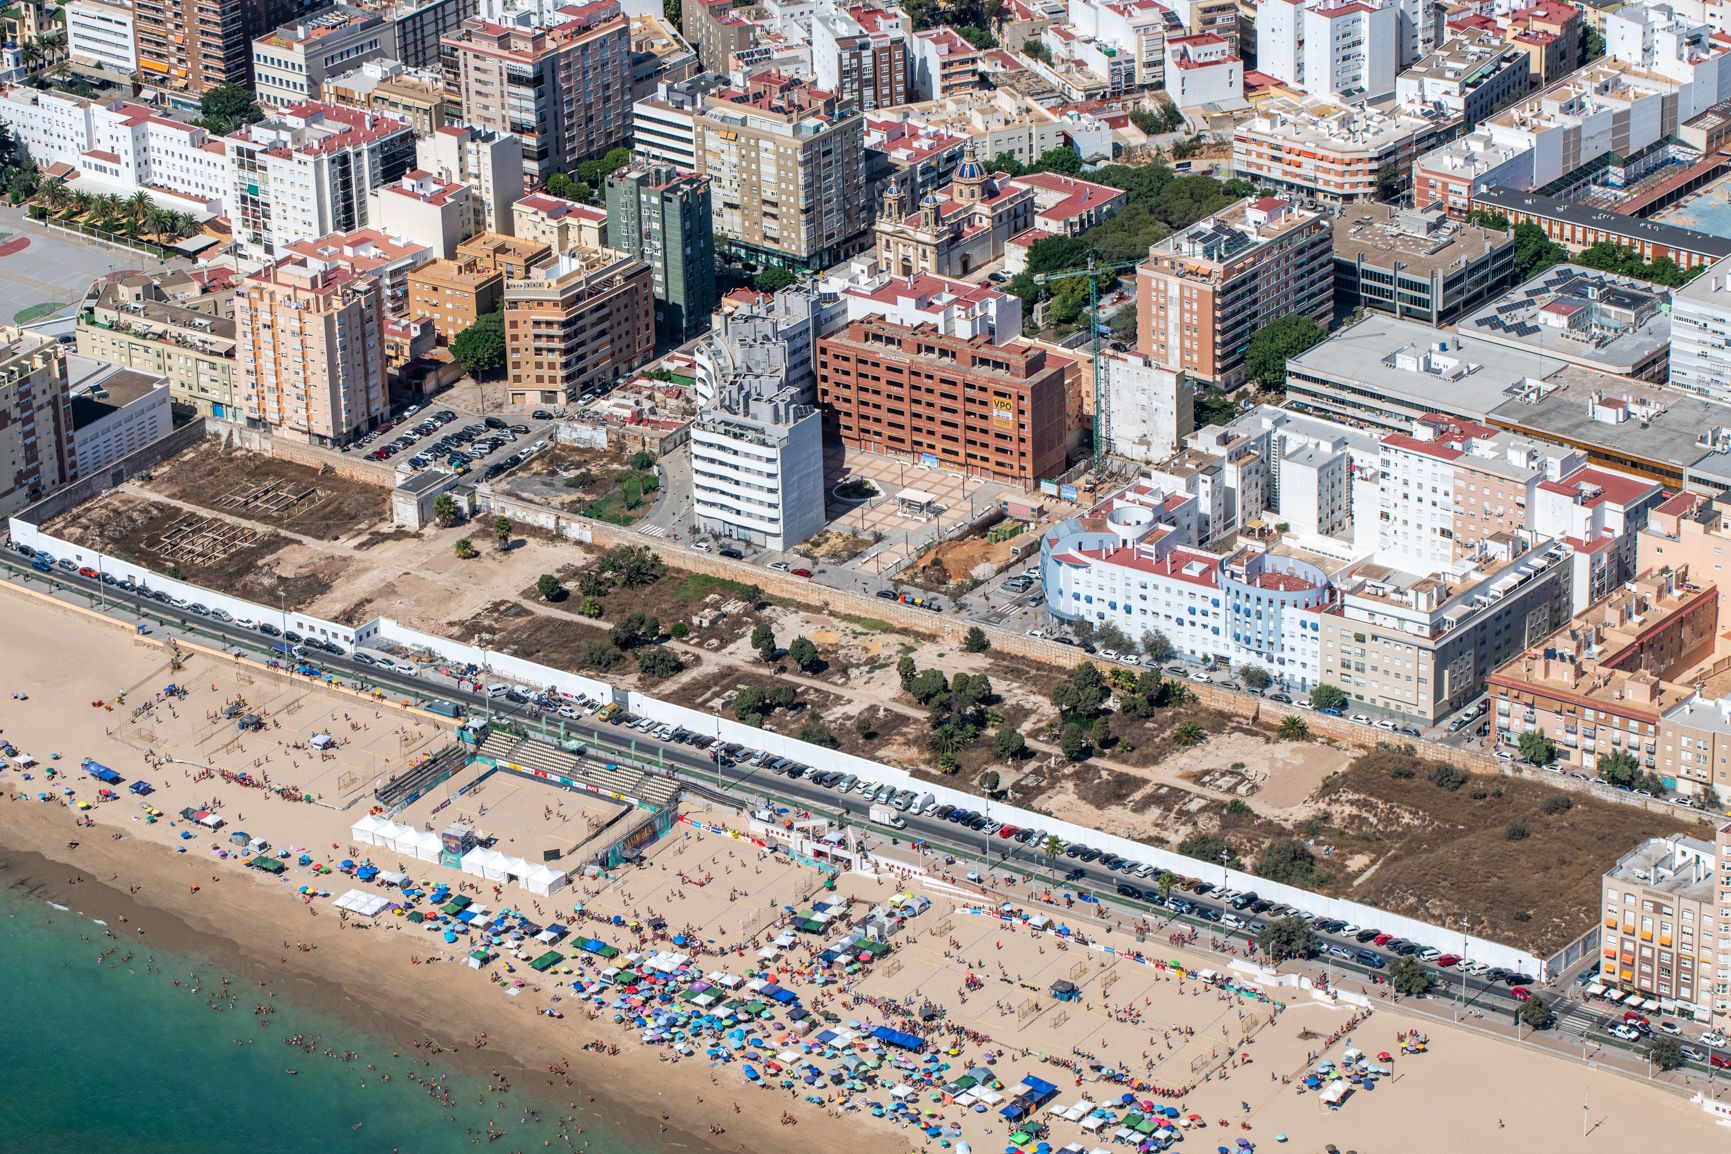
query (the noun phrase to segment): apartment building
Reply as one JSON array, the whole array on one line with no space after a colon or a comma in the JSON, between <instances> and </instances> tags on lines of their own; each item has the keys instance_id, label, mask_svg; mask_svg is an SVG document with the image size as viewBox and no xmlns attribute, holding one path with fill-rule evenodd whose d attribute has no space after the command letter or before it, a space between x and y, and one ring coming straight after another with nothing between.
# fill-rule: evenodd
<instances>
[{"instance_id":1,"label":"apartment building","mask_svg":"<svg viewBox=\"0 0 1731 1154\"><path fill-rule=\"evenodd\" d=\"M914 34L910 52L913 76L913 90L919 100L939 99L979 87L981 75L981 52L951 27L945 25Z\"/></svg>"},{"instance_id":2,"label":"apartment building","mask_svg":"<svg viewBox=\"0 0 1731 1154\"><path fill-rule=\"evenodd\" d=\"M1368 561L1336 579L1343 589L1336 606L1321 616L1320 679L1341 688L1354 703L1376 707L1428 726L1484 692L1487 676L1510 658L1537 643L1569 619L1569 568L1564 547L1548 542L1529 543L1526 535L1505 534L1490 541L1473 569L1463 574L1418 575Z\"/></svg>"},{"instance_id":3,"label":"apartment building","mask_svg":"<svg viewBox=\"0 0 1731 1154\"><path fill-rule=\"evenodd\" d=\"M1674 494L1655 507L1638 530L1636 542L1636 566L1642 571L1668 568L1690 572L1698 582L1719 590L1715 619L1731 627L1731 547L1731 503L1721 492L1710 496L1687 492Z\"/></svg>"},{"instance_id":4,"label":"apartment building","mask_svg":"<svg viewBox=\"0 0 1731 1154\"><path fill-rule=\"evenodd\" d=\"M1495 31L1480 29L1453 30L1439 48L1399 74L1395 88L1396 103L1400 108L1456 125L1459 132L1469 132L1494 113L1526 94L1531 86L1527 53L1505 42Z\"/></svg>"},{"instance_id":5,"label":"apartment building","mask_svg":"<svg viewBox=\"0 0 1731 1154\"><path fill-rule=\"evenodd\" d=\"M442 38L456 32L466 20L476 15L480 6L476 0L348 0L355 6L382 12L391 25L395 47L394 57L410 70L437 71L441 68Z\"/></svg>"},{"instance_id":6,"label":"apartment building","mask_svg":"<svg viewBox=\"0 0 1731 1154\"><path fill-rule=\"evenodd\" d=\"M725 77L733 71L735 55L754 47L761 9L753 7L736 7L731 0L692 0L681 5L681 31L686 41L696 50L705 70Z\"/></svg>"},{"instance_id":7,"label":"apartment building","mask_svg":"<svg viewBox=\"0 0 1731 1154\"><path fill-rule=\"evenodd\" d=\"M777 71L753 75L744 87L730 87L706 96L693 121L699 173L709 178L715 239L724 249L746 258L777 266L814 269L828 267L859 249L864 244L872 196L866 179L862 115L829 93Z\"/></svg>"},{"instance_id":8,"label":"apartment building","mask_svg":"<svg viewBox=\"0 0 1731 1154\"><path fill-rule=\"evenodd\" d=\"M157 201L181 210L205 213L232 211L233 181L229 142L211 136L204 128L128 100L92 101L63 92L19 85L0 90L0 120L43 170L64 164L67 176L126 196L143 189Z\"/></svg>"},{"instance_id":9,"label":"apartment building","mask_svg":"<svg viewBox=\"0 0 1731 1154\"><path fill-rule=\"evenodd\" d=\"M366 61L392 57L396 48L391 26L380 13L337 4L313 10L254 40L252 47L255 97L261 104L287 106L320 99L325 79Z\"/></svg>"},{"instance_id":10,"label":"apartment building","mask_svg":"<svg viewBox=\"0 0 1731 1154\"><path fill-rule=\"evenodd\" d=\"M395 237L380 229L365 228L294 243L286 247L285 255L297 256L332 266L345 268L358 277L366 277L378 283L383 307L388 318L404 318L409 302L409 273L435 258L431 247L402 237ZM407 315L411 319L415 314L408 310Z\"/></svg>"},{"instance_id":11,"label":"apartment building","mask_svg":"<svg viewBox=\"0 0 1731 1154\"><path fill-rule=\"evenodd\" d=\"M711 73L700 73L685 80L661 83L654 95L638 99L633 105L632 144L635 155L642 160L665 164L682 171L697 171L698 165L695 138L695 117L702 108L704 96L728 88L731 83L727 77Z\"/></svg>"},{"instance_id":12,"label":"apartment building","mask_svg":"<svg viewBox=\"0 0 1731 1154\"><path fill-rule=\"evenodd\" d=\"M525 195L521 140L511 133L469 126L447 125L417 140L417 167L447 182L460 182L468 187L471 216L469 232L511 232L514 206Z\"/></svg>"},{"instance_id":13,"label":"apartment building","mask_svg":"<svg viewBox=\"0 0 1731 1154\"><path fill-rule=\"evenodd\" d=\"M1386 166L1394 167L1404 187L1416 157L1428 151L1453 131L1455 125L1438 117L1327 104L1303 105L1283 97L1263 103L1255 116L1238 123L1233 130L1232 172L1259 185L1337 204L1362 202L1387 196L1380 180Z\"/></svg>"},{"instance_id":14,"label":"apartment building","mask_svg":"<svg viewBox=\"0 0 1731 1154\"><path fill-rule=\"evenodd\" d=\"M523 278L505 281L504 304L510 404L556 405L594 385L614 382L649 359L654 350L654 314L651 270L645 262L609 249L579 249L562 253Z\"/></svg>"},{"instance_id":15,"label":"apartment building","mask_svg":"<svg viewBox=\"0 0 1731 1154\"><path fill-rule=\"evenodd\" d=\"M228 137L227 145L233 164L232 222L235 240L250 258L269 258L297 240L353 230L378 221L369 221L369 193L407 173L414 159L414 139L406 122L345 107L308 102L289 107Z\"/></svg>"},{"instance_id":16,"label":"apartment building","mask_svg":"<svg viewBox=\"0 0 1731 1154\"><path fill-rule=\"evenodd\" d=\"M1312 96L1346 99L1375 99L1393 94L1399 69L1413 58L1402 56L1405 42L1401 34L1401 15L1398 5L1377 0L1271 0L1257 9L1256 26L1257 70Z\"/></svg>"},{"instance_id":17,"label":"apartment building","mask_svg":"<svg viewBox=\"0 0 1731 1154\"><path fill-rule=\"evenodd\" d=\"M1331 319L1333 302L1332 239L1329 219L1317 213L1300 210L1279 197L1244 200L1171 235L1150 248L1148 261L1137 268L1138 351L1162 367L1232 387L1243 379L1243 353L1255 331L1285 315L1308 315L1327 325Z\"/></svg>"},{"instance_id":18,"label":"apartment building","mask_svg":"<svg viewBox=\"0 0 1731 1154\"><path fill-rule=\"evenodd\" d=\"M1066 23L1077 34L1114 48L1133 62L1133 83L1145 86L1164 85L1165 42L1168 35L1182 35L1186 28L1174 8L1152 0L1069 0ZM1232 43L1237 41L1236 12L1230 32ZM1227 35L1220 27L1199 27L1195 31L1212 31Z\"/></svg>"},{"instance_id":19,"label":"apartment building","mask_svg":"<svg viewBox=\"0 0 1731 1154\"><path fill-rule=\"evenodd\" d=\"M439 258L448 259L454 256L457 246L473 234L477 213L473 210L471 189L467 184L448 180L419 169L412 169L396 179L373 190L369 198L369 218L376 227L426 246Z\"/></svg>"},{"instance_id":20,"label":"apartment building","mask_svg":"<svg viewBox=\"0 0 1731 1154\"><path fill-rule=\"evenodd\" d=\"M1697 693L1668 710L1660 719L1657 760L1654 770L1666 785L1687 797L1704 799L1703 808L1723 811L1723 800L1731 790L1731 697L1709 698ZM1717 796L1722 804L1713 804L1712 796Z\"/></svg>"},{"instance_id":21,"label":"apartment building","mask_svg":"<svg viewBox=\"0 0 1731 1154\"><path fill-rule=\"evenodd\" d=\"M75 71L111 78L130 78L138 69L138 59L135 14L127 0L70 0L62 9L66 15L65 31L68 60Z\"/></svg>"},{"instance_id":22,"label":"apartment building","mask_svg":"<svg viewBox=\"0 0 1731 1154\"><path fill-rule=\"evenodd\" d=\"M77 478L78 469L64 348L53 338L10 326L0 326L0 517L9 517Z\"/></svg>"},{"instance_id":23,"label":"apartment building","mask_svg":"<svg viewBox=\"0 0 1731 1154\"><path fill-rule=\"evenodd\" d=\"M1178 451L1185 438L1194 430L1194 386L1184 374L1156 366L1145 356L1129 353L1103 353L1098 369L1105 402L1104 411L1095 413L1096 436L1103 440L1109 453L1138 462L1149 463L1166 460Z\"/></svg>"},{"instance_id":24,"label":"apartment building","mask_svg":"<svg viewBox=\"0 0 1731 1154\"><path fill-rule=\"evenodd\" d=\"M440 340L448 343L483 316L498 310L502 305L505 274L474 260L436 259L418 267L408 275L408 317L430 319Z\"/></svg>"},{"instance_id":25,"label":"apartment building","mask_svg":"<svg viewBox=\"0 0 1731 1154\"><path fill-rule=\"evenodd\" d=\"M76 382L70 397L75 453L79 477L99 476L127 457L173 431L172 408L167 385L163 378L102 364L96 372Z\"/></svg>"},{"instance_id":26,"label":"apartment building","mask_svg":"<svg viewBox=\"0 0 1731 1154\"><path fill-rule=\"evenodd\" d=\"M1066 375L1073 366L1068 359L1020 340L995 344L984 332L970 337L946 335L931 328L905 326L870 315L817 342L819 399L840 440L850 446L1030 487L1039 479L1061 473L1069 437Z\"/></svg>"},{"instance_id":27,"label":"apartment building","mask_svg":"<svg viewBox=\"0 0 1731 1154\"><path fill-rule=\"evenodd\" d=\"M1717 590L1690 586L1686 571L1649 571L1554 634L1533 643L1488 677L1493 742L1512 751L1523 733L1538 732L1554 742L1558 766L1594 775L1599 756L1619 752L1633 756L1641 772L1658 772L1662 718L1695 695L1693 688L1676 680L1714 650Z\"/></svg>"},{"instance_id":28,"label":"apartment building","mask_svg":"<svg viewBox=\"0 0 1731 1154\"><path fill-rule=\"evenodd\" d=\"M1230 41L1211 32L1180 37L1168 37L1165 43L1165 81L1168 94L1179 109L1234 108L1243 98L1244 62L1234 52Z\"/></svg>"},{"instance_id":29,"label":"apartment building","mask_svg":"<svg viewBox=\"0 0 1731 1154\"><path fill-rule=\"evenodd\" d=\"M894 117L924 134L937 134L972 139L978 156L990 159L1007 152L1021 163L1031 165L1051 149L1070 148L1086 161L1109 160L1113 155L1112 129L1105 119L1077 109L1051 110L1030 96L1005 86L989 91L967 91L952 97L897 107Z\"/></svg>"},{"instance_id":30,"label":"apartment building","mask_svg":"<svg viewBox=\"0 0 1731 1154\"><path fill-rule=\"evenodd\" d=\"M709 178L640 161L608 176L606 183L607 231L612 247L650 264L655 302L655 323L658 347L683 345L707 330L717 302L711 193Z\"/></svg>"},{"instance_id":31,"label":"apartment building","mask_svg":"<svg viewBox=\"0 0 1731 1154\"><path fill-rule=\"evenodd\" d=\"M236 331L231 294L208 294L183 274L138 275L96 282L82 304L76 320L75 345L78 355L167 380L171 402L206 418L238 421L240 400L237 391Z\"/></svg>"},{"instance_id":32,"label":"apartment building","mask_svg":"<svg viewBox=\"0 0 1731 1154\"><path fill-rule=\"evenodd\" d=\"M881 8L858 5L844 7L828 0L818 6L811 19L811 43L812 73L815 84L865 113L901 105L915 98L910 40L913 36L913 22L898 8Z\"/></svg>"},{"instance_id":33,"label":"apartment building","mask_svg":"<svg viewBox=\"0 0 1731 1154\"><path fill-rule=\"evenodd\" d=\"M513 235L545 245L556 255L579 247L591 248L606 247L608 239L607 216L604 209L538 192L522 198L513 207Z\"/></svg>"},{"instance_id":34,"label":"apartment building","mask_svg":"<svg viewBox=\"0 0 1731 1154\"><path fill-rule=\"evenodd\" d=\"M255 0L249 3L235 3L230 0L134 0L133 7L140 77L144 82L160 89L183 107L196 108L200 94L223 84L251 85L252 39L291 18L301 6L299 0Z\"/></svg>"},{"instance_id":35,"label":"apartment building","mask_svg":"<svg viewBox=\"0 0 1731 1154\"><path fill-rule=\"evenodd\" d=\"M525 174L536 184L627 141L631 124L631 59L628 21L615 0L594 0L557 9L546 25L501 24L473 17L441 42L448 104L460 110L459 122L521 137Z\"/></svg>"},{"instance_id":36,"label":"apartment building","mask_svg":"<svg viewBox=\"0 0 1731 1154\"><path fill-rule=\"evenodd\" d=\"M521 279L530 275L533 269L551 260L555 253L549 246L536 240L497 233L487 232L472 237L458 246L456 253L458 261L467 261L502 274L509 279Z\"/></svg>"},{"instance_id":37,"label":"apartment building","mask_svg":"<svg viewBox=\"0 0 1731 1154\"><path fill-rule=\"evenodd\" d=\"M1670 384L1719 402L1731 402L1731 257L1725 258L1671 295L1671 338L1668 360Z\"/></svg>"},{"instance_id":38,"label":"apartment building","mask_svg":"<svg viewBox=\"0 0 1731 1154\"><path fill-rule=\"evenodd\" d=\"M1513 233L1453 221L1437 208L1421 210L1367 202L1349 208L1333 222L1336 309L1368 308L1435 326L1449 325L1516 283Z\"/></svg>"},{"instance_id":39,"label":"apartment building","mask_svg":"<svg viewBox=\"0 0 1731 1154\"><path fill-rule=\"evenodd\" d=\"M703 409L690 431L694 513L699 531L776 550L790 549L822 530L825 524L822 430L822 417L816 408L799 402L790 391L764 394L747 384L733 384L721 390L716 401Z\"/></svg>"},{"instance_id":40,"label":"apartment building","mask_svg":"<svg viewBox=\"0 0 1731 1154\"><path fill-rule=\"evenodd\" d=\"M411 69L397 60L372 60L340 75L327 77L322 86L320 99L324 102L392 116L409 124L417 140L443 127L446 121L443 78L440 72Z\"/></svg>"},{"instance_id":41,"label":"apartment building","mask_svg":"<svg viewBox=\"0 0 1731 1154\"><path fill-rule=\"evenodd\" d=\"M1659 1012L1695 1018L1723 1031L1731 1022L1731 984L1724 976L1731 968L1731 947L1726 946L1726 909L1731 907L1731 824L1717 823L1713 842L1679 833L1649 840L1623 856L1602 878L1602 924L1597 975L1599 992L1611 990L1656 1002Z\"/></svg>"},{"instance_id":42,"label":"apartment building","mask_svg":"<svg viewBox=\"0 0 1731 1154\"><path fill-rule=\"evenodd\" d=\"M1327 573L1310 562L1251 545L1222 555L1196 548L1187 511L1197 498L1171 492L1150 481L1138 481L1094 510L1097 516L1070 519L1046 531L1041 538L1040 567L1048 612L1060 619L1115 626L1134 640L1157 631L1185 656L1262 667L1282 686L1302 692L1317 683L1319 615L1335 594Z\"/></svg>"},{"instance_id":43,"label":"apartment building","mask_svg":"<svg viewBox=\"0 0 1731 1154\"><path fill-rule=\"evenodd\" d=\"M281 259L245 280L236 301L240 401L247 425L315 445L341 445L380 423L388 414L389 402L384 373L383 309L377 283L341 267L298 256Z\"/></svg>"},{"instance_id":44,"label":"apartment building","mask_svg":"<svg viewBox=\"0 0 1731 1154\"><path fill-rule=\"evenodd\" d=\"M747 292L730 294L717 312L711 328L694 346L695 392L701 405L712 405L727 389L738 386L765 397L785 395L800 404L811 405L816 399L815 342L818 333L843 316L822 303L829 295L808 284L794 284L774 294Z\"/></svg>"}]
</instances>

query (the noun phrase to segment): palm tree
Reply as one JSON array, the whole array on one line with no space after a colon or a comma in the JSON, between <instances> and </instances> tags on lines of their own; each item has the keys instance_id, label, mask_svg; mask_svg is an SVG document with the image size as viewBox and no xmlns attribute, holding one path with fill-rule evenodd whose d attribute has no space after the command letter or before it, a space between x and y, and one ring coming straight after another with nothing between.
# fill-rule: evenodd
<instances>
[{"instance_id":1,"label":"palm tree","mask_svg":"<svg viewBox=\"0 0 1731 1154\"><path fill-rule=\"evenodd\" d=\"M1285 741L1300 741L1308 738L1310 732L1307 721L1295 715L1288 715L1282 719L1278 729L1278 736Z\"/></svg>"},{"instance_id":2,"label":"palm tree","mask_svg":"<svg viewBox=\"0 0 1731 1154\"><path fill-rule=\"evenodd\" d=\"M1197 723L1193 721L1185 721L1174 727L1170 736L1174 744L1181 747L1188 747L1202 743L1207 737L1206 731Z\"/></svg>"},{"instance_id":3,"label":"palm tree","mask_svg":"<svg viewBox=\"0 0 1731 1154\"><path fill-rule=\"evenodd\" d=\"M39 191L38 198L44 206L52 210L58 209L65 206L73 195L62 178L51 181Z\"/></svg>"},{"instance_id":4,"label":"palm tree","mask_svg":"<svg viewBox=\"0 0 1731 1154\"><path fill-rule=\"evenodd\" d=\"M77 212L81 217L89 215L97 200L96 195L84 190L72 190L70 194L70 202L75 207Z\"/></svg>"},{"instance_id":5,"label":"palm tree","mask_svg":"<svg viewBox=\"0 0 1731 1154\"><path fill-rule=\"evenodd\" d=\"M1163 902L1168 901L1172 890L1176 883L1176 876L1169 871L1162 870L1156 880L1157 890Z\"/></svg>"},{"instance_id":6,"label":"palm tree","mask_svg":"<svg viewBox=\"0 0 1731 1154\"><path fill-rule=\"evenodd\" d=\"M168 235L176 223L175 213L153 205L145 214L143 222L144 231L154 236L160 244L166 244Z\"/></svg>"},{"instance_id":7,"label":"palm tree","mask_svg":"<svg viewBox=\"0 0 1731 1154\"><path fill-rule=\"evenodd\" d=\"M142 225L147 215L154 207L154 202L147 192L140 189L125 201L126 216L129 222L135 225Z\"/></svg>"},{"instance_id":8,"label":"palm tree","mask_svg":"<svg viewBox=\"0 0 1731 1154\"><path fill-rule=\"evenodd\" d=\"M196 216L189 212L179 212L174 214L175 218L174 229L178 238L196 237L202 230L202 224Z\"/></svg>"}]
</instances>

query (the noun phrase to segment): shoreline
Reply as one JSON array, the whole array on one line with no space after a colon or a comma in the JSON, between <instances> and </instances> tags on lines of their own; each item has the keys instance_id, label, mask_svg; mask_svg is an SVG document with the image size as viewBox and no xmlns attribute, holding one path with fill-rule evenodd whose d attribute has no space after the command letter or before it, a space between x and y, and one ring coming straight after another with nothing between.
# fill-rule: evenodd
<instances>
[{"instance_id":1,"label":"shoreline","mask_svg":"<svg viewBox=\"0 0 1731 1154\"><path fill-rule=\"evenodd\" d=\"M0 805L0 884L30 899L54 902L86 917L103 919L118 939L196 956L249 983L264 979L292 1002L338 1016L357 1029L404 1049L432 1040L440 1047L434 1063L448 1062L475 1076L505 1075L515 1092L563 1111L573 1109L617 1141L639 1149L724 1154L761 1149L766 1135L784 1128L763 1126L749 1109L731 1117L722 1136L702 1132L704 1123L689 1117L689 1103L665 1077L644 1077L643 1065L662 1066L651 1051L622 1045L614 1058L579 1050L575 1039L530 1034L549 1023L538 1016L484 1011L462 992L475 987L468 972L452 965L454 981L428 977L428 967L417 967L412 985L389 981L397 951L381 951L367 941L340 941L377 932L332 932L344 924L332 917L295 921L293 933L316 948L284 952L255 939L261 907L251 900L252 879L218 873L224 884L201 884L196 894L172 866L187 865L186 875L210 864L196 858L159 857L136 838L81 840L77 849L66 849L66 831L88 838L103 827L82 830L50 820L65 811L21 803ZM560 1086L546 1067L562 1060L571 1086ZM455 1031L460 1024L487 1034L485 1047ZM353 981L333 976L330 952L356 964L336 967ZM851 1145L825 1134L826 1147L847 1152ZM121 886L140 884L137 896Z\"/></svg>"}]
</instances>

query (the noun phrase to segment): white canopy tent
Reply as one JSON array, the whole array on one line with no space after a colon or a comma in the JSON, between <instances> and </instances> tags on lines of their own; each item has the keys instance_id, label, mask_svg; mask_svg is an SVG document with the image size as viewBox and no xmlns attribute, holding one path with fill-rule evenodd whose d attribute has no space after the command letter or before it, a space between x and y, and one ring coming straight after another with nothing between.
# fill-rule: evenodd
<instances>
[{"instance_id":1,"label":"white canopy tent","mask_svg":"<svg viewBox=\"0 0 1731 1154\"><path fill-rule=\"evenodd\" d=\"M371 813L364 815L351 826L351 839L361 844L374 845L379 844L377 838L380 827L389 823L383 819Z\"/></svg>"},{"instance_id":2,"label":"white canopy tent","mask_svg":"<svg viewBox=\"0 0 1731 1154\"><path fill-rule=\"evenodd\" d=\"M503 881L506 876L506 864L508 860L505 855L495 850L484 847L476 847L461 858L461 867L464 873L495 881Z\"/></svg>"},{"instance_id":3,"label":"white canopy tent","mask_svg":"<svg viewBox=\"0 0 1731 1154\"><path fill-rule=\"evenodd\" d=\"M384 896L352 888L334 902L336 908L362 917L375 918L389 908L391 902Z\"/></svg>"},{"instance_id":4,"label":"white canopy tent","mask_svg":"<svg viewBox=\"0 0 1731 1154\"><path fill-rule=\"evenodd\" d=\"M522 884L531 892L545 897L564 888L569 882L565 874L543 863L531 866L528 872L522 877Z\"/></svg>"},{"instance_id":5,"label":"white canopy tent","mask_svg":"<svg viewBox=\"0 0 1731 1154\"><path fill-rule=\"evenodd\" d=\"M418 860L436 862L440 860L443 843L439 835L431 831L412 831L408 838L399 840L398 850L406 856L412 856Z\"/></svg>"}]
</instances>

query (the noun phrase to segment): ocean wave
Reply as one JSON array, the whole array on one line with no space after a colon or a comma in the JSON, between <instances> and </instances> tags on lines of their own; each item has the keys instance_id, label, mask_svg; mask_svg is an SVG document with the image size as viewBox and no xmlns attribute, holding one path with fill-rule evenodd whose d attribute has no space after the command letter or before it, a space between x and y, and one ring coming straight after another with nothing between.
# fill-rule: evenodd
<instances>
[{"instance_id":1,"label":"ocean wave","mask_svg":"<svg viewBox=\"0 0 1731 1154\"><path fill-rule=\"evenodd\" d=\"M69 907L50 900L45 903L56 910L65 911L69 911Z\"/></svg>"}]
</instances>

